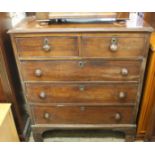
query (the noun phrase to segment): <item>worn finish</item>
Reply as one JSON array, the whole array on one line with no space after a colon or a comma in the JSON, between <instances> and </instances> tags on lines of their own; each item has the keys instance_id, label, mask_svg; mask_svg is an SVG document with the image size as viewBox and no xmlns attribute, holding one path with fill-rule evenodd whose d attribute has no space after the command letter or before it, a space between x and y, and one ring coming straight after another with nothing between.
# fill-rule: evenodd
<instances>
[{"instance_id":1,"label":"worn finish","mask_svg":"<svg viewBox=\"0 0 155 155\"><path fill-rule=\"evenodd\" d=\"M111 107L93 106L75 106L55 107L46 107L48 106L40 107L36 106L32 108L33 114L34 112L34 119L36 124L128 124L132 123L133 117L133 108L131 107L114 107L116 106Z\"/></svg>"},{"instance_id":2,"label":"worn finish","mask_svg":"<svg viewBox=\"0 0 155 155\"><path fill-rule=\"evenodd\" d=\"M96 59L90 60L86 59L82 59L80 60L66 60L40 61L41 60L33 61L21 61L21 66L22 70L21 70L24 81L136 81L138 82L140 78L140 72L141 60L134 61L133 59L132 61L126 60L110 60ZM39 74L36 74L38 70ZM83 73L87 73L88 74L83 74Z\"/></svg>"},{"instance_id":3,"label":"worn finish","mask_svg":"<svg viewBox=\"0 0 155 155\"><path fill-rule=\"evenodd\" d=\"M61 56L78 56L78 51L77 38L75 37L39 37L35 38L31 37L32 38L28 37L29 38L22 38L16 39L18 50L19 53L18 53L20 57L25 57L29 56L34 57L48 57L52 56L56 57ZM46 50L46 47L43 46L49 46L49 50Z\"/></svg>"},{"instance_id":4,"label":"worn finish","mask_svg":"<svg viewBox=\"0 0 155 155\"><path fill-rule=\"evenodd\" d=\"M76 83L72 84L68 83L64 84L61 83L57 84L53 84L49 83L45 84L33 83L34 84L28 83L30 84L26 84L26 92L29 102L35 103L39 102L44 104L49 103L77 103L83 103L81 102L93 104L94 103L105 103L122 104L122 105L127 103L130 104L135 104L137 101L137 85L135 84L106 84L98 83L100 84L95 83L87 84L83 83L77 84ZM41 93L45 93L44 97L43 94L41 97ZM124 93L124 96L121 96L121 93Z\"/></svg>"},{"instance_id":5,"label":"worn finish","mask_svg":"<svg viewBox=\"0 0 155 155\"><path fill-rule=\"evenodd\" d=\"M37 23L35 16L34 18L30 17L31 18L28 18L23 22L19 24L14 28L9 31L9 33L13 33L17 34L22 33L28 34L29 33L48 33L55 32L53 33L59 32L63 33L64 32L74 32L72 33L79 32L104 32L108 33L113 32L151 32L153 31L152 27L149 26L143 19L139 19L136 21L132 21L130 20L122 22L105 23L97 24L99 23L87 24L62 24L44 25L39 25L38 21Z\"/></svg>"},{"instance_id":6,"label":"worn finish","mask_svg":"<svg viewBox=\"0 0 155 155\"><path fill-rule=\"evenodd\" d=\"M26 101L29 108L29 113L32 120L32 127L34 134L35 141L42 141L42 135L45 131L52 130L57 128L62 129L70 128L77 129L83 128L88 129L92 128L101 129L105 129L123 131L126 135L126 140L129 141L134 140L136 123L143 81L144 72L147 59L148 47L148 41L150 33L153 30L145 24L140 22L138 25L132 25L129 21L121 23L97 24L66 24L47 25L41 26L33 19L28 19L20 24L12 30L10 30L12 42L14 47L14 52L16 59Z\"/></svg>"},{"instance_id":7,"label":"worn finish","mask_svg":"<svg viewBox=\"0 0 155 155\"><path fill-rule=\"evenodd\" d=\"M125 37L124 36L120 34L121 35L115 34L111 34L113 35L105 37L100 36L92 37L90 36L86 37L82 37L82 47L83 51L81 55L84 57L94 57L119 58L117 57L122 58L139 57L144 55L144 45L145 40L144 35L136 37L136 36L132 38L129 34ZM116 44L115 50L110 46L114 45L112 44ZM115 41L115 43L114 43L113 38Z\"/></svg>"}]
</instances>

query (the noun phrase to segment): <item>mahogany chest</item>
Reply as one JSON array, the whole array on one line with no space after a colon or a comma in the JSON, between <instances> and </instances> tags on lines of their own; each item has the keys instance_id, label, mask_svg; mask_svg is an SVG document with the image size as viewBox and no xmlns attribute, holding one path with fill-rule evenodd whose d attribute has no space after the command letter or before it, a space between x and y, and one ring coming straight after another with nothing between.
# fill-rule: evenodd
<instances>
[{"instance_id":1,"label":"mahogany chest","mask_svg":"<svg viewBox=\"0 0 155 155\"><path fill-rule=\"evenodd\" d=\"M83 24L65 24L39 25L34 18L28 18L16 27L9 31L14 49L14 53L16 60L26 102L28 107L32 122L32 128L35 141L43 141L42 135L45 131L57 129L94 129L120 131L126 133L126 141L134 140L137 120L137 115L139 107L143 84L143 80L149 45L149 39L152 28L148 26L142 21L138 23L133 23L130 21L117 23Z\"/></svg>"}]
</instances>

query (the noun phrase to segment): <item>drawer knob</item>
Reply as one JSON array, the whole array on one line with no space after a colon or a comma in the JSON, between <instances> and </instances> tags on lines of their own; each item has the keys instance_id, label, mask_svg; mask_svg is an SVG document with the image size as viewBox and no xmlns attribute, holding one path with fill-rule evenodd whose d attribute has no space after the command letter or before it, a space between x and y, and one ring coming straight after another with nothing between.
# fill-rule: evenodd
<instances>
[{"instance_id":1,"label":"drawer knob","mask_svg":"<svg viewBox=\"0 0 155 155\"><path fill-rule=\"evenodd\" d=\"M41 77L42 75L42 70L38 69L35 70L35 74L37 77Z\"/></svg>"},{"instance_id":2,"label":"drawer knob","mask_svg":"<svg viewBox=\"0 0 155 155\"><path fill-rule=\"evenodd\" d=\"M43 49L45 52L49 52L51 49L51 45L50 47L49 42L47 38L45 38L44 41L43 45Z\"/></svg>"},{"instance_id":3,"label":"drawer knob","mask_svg":"<svg viewBox=\"0 0 155 155\"><path fill-rule=\"evenodd\" d=\"M117 51L118 47L117 39L116 38L112 38L111 41L110 50L113 52Z\"/></svg>"},{"instance_id":4,"label":"drawer knob","mask_svg":"<svg viewBox=\"0 0 155 155\"><path fill-rule=\"evenodd\" d=\"M80 85L79 88L80 91L84 91L85 90L85 86L84 85Z\"/></svg>"},{"instance_id":5,"label":"drawer knob","mask_svg":"<svg viewBox=\"0 0 155 155\"><path fill-rule=\"evenodd\" d=\"M44 92L40 92L39 96L41 99L45 99L46 97L46 93Z\"/></svg>"},{"instance_id":6,"label":"drawer knob","mask_svg":"<svg viewBox=\"0 0 155 155\"><path fill-rule=\"evenodd\" d=\"M44 118L47 119L51 118L50 117L50 114L46 112L44 114Z\"/></svg>"},{"instance_id":7,"label":"drawer knob","mask_svg":"<svg viewBox=\"0 0 155 155\"><path fill-rule=\"evenodd\" d=\"M126 97L126 93L124 92L120 92L119 94L119 98L122 99L124 99Z\"/></svg>"},{"instance_id":8,"label":"drawer knob","mask_svg":"<svg viewBox=\"0 0 155 155\"><path fill-rule=\"evenodd\" d=\"M115 116L115 120L117 121L121 120L121 116L120 113L116 113Z\"/></svg>"},{"instance_id":9,"label":"drawer knob","mask_svg":"<svg viewBox=\"0 0 155 155\"><path fill-rule=\"evenodd\" d=\"M83 61L79 61L79 67L83 68L85 64Z\"/></svg>"},{"instance_id":10,"label":"drawer knob","mask_svg":"<svg viewBox=\"0 0 155 155\"><path fill-rule=\"evenodd\" d=\"M121 69L121 73L123 76L127 76L128 74L128 69L127 68L123 68Z\"/></svg>"}]
</instances>

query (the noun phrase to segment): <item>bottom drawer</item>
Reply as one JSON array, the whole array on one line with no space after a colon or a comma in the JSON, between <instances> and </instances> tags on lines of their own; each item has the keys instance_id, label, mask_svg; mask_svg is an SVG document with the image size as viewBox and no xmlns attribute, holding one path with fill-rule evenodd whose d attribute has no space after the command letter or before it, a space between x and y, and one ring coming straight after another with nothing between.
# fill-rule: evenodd
<instances>
[{"instance_id":1,"label":"bottom drawer","mask_svg":"<svg viewBox=\"0 0 155 155\"><path fill-rule=\"evenodd\" d=\"M35 123L38 124L119 124L128 124L133 123L133 107L131 106L121 107L117 107L111 106L113 107L107 106L66 106L62 107L46 106L33 106L32 109L34 115Z\"/></svg>"}]
</instances>

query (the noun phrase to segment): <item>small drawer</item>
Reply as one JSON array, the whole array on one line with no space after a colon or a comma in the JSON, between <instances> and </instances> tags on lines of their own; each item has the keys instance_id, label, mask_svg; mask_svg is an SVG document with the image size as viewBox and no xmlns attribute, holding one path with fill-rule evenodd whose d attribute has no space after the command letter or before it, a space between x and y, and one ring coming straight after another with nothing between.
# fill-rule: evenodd
<instances>
[{"instance_id":1,"label":"small drawer","mask_svg":"<svg viewBox=\"0 0 155 155\"><path fill-rule=\"evenodd\" d=\"M26 86L26 92L28 100L31 103L44 103L42 104L48 103L52 104L53 103L84 103L95 104L99 103L104 104L102 103L109 104L117 104L121 105L128 104L135 104L137 101L137 93L138 89L137 84L122 84L124 83L118 84L113 83L109 84L103 84L99 83L83 84L85 83L78 84L64 83L66 84L60 83L56 84L52 83L47 83L43 84L39 83L27 83Z\"/></svg>"},{"instance_id":2,"label":"small drawer","mask_svg":"<svg viewBox=\"0 0 155 155\"><path fill-rule=\"evenodd\" d=\"M54 37L31 37L21 38L17 38L16 41L17 46L18 54L20 57L61 57L61 56L65 57L74 56L78 56L79 54L78 50L77 37L67 37L59 36L61 37L56 37L52 36Z\"/></svg>"},{"instance_id":3,"label":"small drawer","mask_svg":"<svg viewBox=\"0 0 155 155\"><path fill-rule=\"evenodd\" d=\"M79 61L73 60L53 60L51 61L21 61L21 70L23 77L24 81L139 81L140 76L141 62L142 61L138 61L132 60L133 61L121 60L91 60L77 60Z\"/></svg>"},{"instance_id":4,"label":"small drawer","mask_svg":"<svg viewBox=\"0 0 155 155\"><path fill-rule=\"evenodd\" d=\"M144 56L145 46L145 38L143 37L123 37L118 35L114 36L116 35L112 36L108 36L106 37L102 36L98 37L85 36L87 37L82 37L82 51L83 49L81 56L86 57L94 57L117 58L127 58L140 57Z\"/></svg>"},{"instance_id":5,"label":"small drawer","mask_svg":"<svg viewBox=\"0 0 155 155\"><path fill-rule=\"evenodd\" d=\"M128 124L133 123L133 107L115 107L93 106L68 106L62 107L46 106L40 107L42 106L34 106L32 109L34 115L35 123L38 124Z\"/></svg>"}]
</instances>

